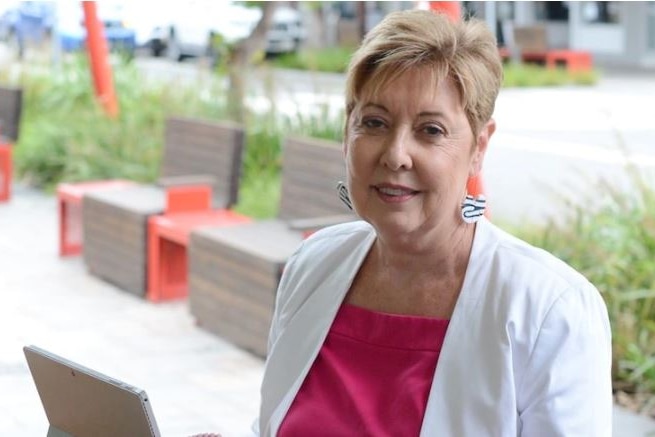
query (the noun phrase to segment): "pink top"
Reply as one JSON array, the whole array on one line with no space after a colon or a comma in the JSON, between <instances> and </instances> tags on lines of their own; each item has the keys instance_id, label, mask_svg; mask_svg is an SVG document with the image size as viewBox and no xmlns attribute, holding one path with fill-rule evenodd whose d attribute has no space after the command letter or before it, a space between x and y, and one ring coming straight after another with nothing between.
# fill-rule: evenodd
<instances>
[{"instance_id":1,"label":"pink top","mask_svg":"<svg viewBox=\"0 0 655 437\"><path fill-rule=\"evenodd\" d=\"M344 303L337 314L326 339L279 429L278 435L284 437L318 435L340 436L344 435L407 436L419 435L433 376L449 321L425 317L381 313Z\"/></svg>"}]
</instances>

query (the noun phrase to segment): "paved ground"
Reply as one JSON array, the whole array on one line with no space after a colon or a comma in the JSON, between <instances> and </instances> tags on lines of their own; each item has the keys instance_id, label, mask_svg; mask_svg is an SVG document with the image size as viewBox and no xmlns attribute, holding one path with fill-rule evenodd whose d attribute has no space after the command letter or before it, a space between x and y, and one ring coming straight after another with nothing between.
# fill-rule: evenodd
<instances>
[{"instance_id":1,"label":"paved ground","mask_svg":"<svg viewBox=\"0 0 655 437\"><path fill-rule=\"evenodd\" d=\"M258 408L258 390L263 368L262 361L197 328L190 316L185 301L154 305L133 297L89 275L79 258L62 260L57 257L56 204L53 198L18 186L10 203L0 206L0 436L45 436L47 422L22 354L22 345L35 344L114 377L147 390L163 436L182 436L204 431L222 432L224 436L247 435Z\"/></svg>"}]
</instances>

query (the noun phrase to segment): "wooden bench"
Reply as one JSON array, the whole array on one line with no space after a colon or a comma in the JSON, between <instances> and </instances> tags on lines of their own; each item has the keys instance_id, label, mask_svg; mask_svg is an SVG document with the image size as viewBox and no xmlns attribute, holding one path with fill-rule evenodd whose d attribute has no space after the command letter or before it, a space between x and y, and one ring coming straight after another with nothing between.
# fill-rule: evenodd
<instances>
[{"instance_id":1,"label":"wooden bench","mask_svg":"<svg viewBox=\"0 0 655 437\"><path fill-rule=\"evenodd\" d=\"M549 68L555 68L560 65L564 65L569 72L579 72L590 71L593 67L592 55L587 51L568 49L555 49L549 48L547 41L546 28L542 26L535 25L535 26L514 27L514 41L521 53L521 60L524 62L532 62L546 65Z\"/></svg>"},{"instance_id":2,"label":"wooden bench","mask_svg":"<svg viewBox=\"0 0 655 437\"><path fill-rule=\"evenodd\" d=\"M18 141L19 135L22 112L22 96L23 92L22 88L14 87L0 86L0 202L9 201L11 194L11 186L13 175L12 147Z\"/></svg>"},{"instance_id":3,"label":"wooden bench","mask_svg":"<svg viewBox=\"0 0 655 437\"><path fill-rule=\"evenodd\" d=\"M341 144L315 139L294 137L286 139L283 145L281 195L277 218L224 228L203 228L192 232L189 247L189 304L191 312L201 327L231 342L260 356L265 356L268 333L274 306L275 293L286 261L298 247L309 229L315 226L352 220L356 217L340 201L335 187L339 180L345 180L345 166Z\"/></svg>"},{"instance_id":4,"label":"wooden bench","mask_svg":"<svg viewBox=\"0 0 655 437\"><path fill-rule=\"evenodd\" d=\"M59 255L63 257L80 254L82 249L82 200L84 195L93 191L117 189L135 185L134 181L119 179L114 180L94 181L79 183L62 183L57 186L56 192L58 203L59 233Z\"/></svg>"},{"instance_id":5,"label":"wooden bench","mask_svg":"<svg viewBox=\"0 0 655 437\"><path fill-rule=\"evenodd\" d=\"M212 206L218 208L228 208L237 202L244 141L244 129L235 123L182 118L167 119L161 186L137 184L126 188L88 192L83 198L82 206L83 258L91 273L106 280L124 290L143 297L147 289L147 218L165 211L167 204L167 187L186 194L177 197L177 202L187 200L187 207L193 208L193 203L198 193L207 190L211 184Z\"/></svg>"},{"instance_id":6,"label":"wooden bench","mask_svg":"<svg viewBox=\"0 0 655 437\"><path fill-rule=\"evenodd\" d=\"M58 200L59 218L59 256L66 256L77 255L81 253L83 244L83 234L80 227L82 220L81 216L82 198L88 193L119 188L123 188L128 185L135 185L134 181L116 180L89 181L78 183L65 183L59 184L56 191ZM190 133L186 126L193 126L194 120L176 117L171 117L166 120L165 133L165 139L162 168L160 174L165 177L175 175L192 175L199 171L206 173L204 168L208 168L207 157L202 154L202 148L197 150L198 155L188 156L184 154L197 153L193 146L188 150L183 150L188 139L186 135ZM201 140L208 144L211 144L211 135ZM216 159L209 159L209 164L213 163ZM238 178L238 170L232 177ZM202 134L197 129L196 134ZM231 185L236 184L232 180ZM197 158L199 163L194 162ZM211 178L211 169L209 173Z\"/></svg>"}]
</instances>

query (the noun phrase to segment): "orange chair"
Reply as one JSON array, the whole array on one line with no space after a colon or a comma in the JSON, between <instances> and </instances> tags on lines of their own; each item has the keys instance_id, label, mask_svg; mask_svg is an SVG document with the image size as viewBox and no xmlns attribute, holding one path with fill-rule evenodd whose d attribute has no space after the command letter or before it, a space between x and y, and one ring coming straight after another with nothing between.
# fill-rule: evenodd
<instances>
[{"instance_id":1,"label":"orange chair","mask_svg":"<svg viewBox=\"0 0 655 437\"><path fill-rule=\"evenodd\" d=\"M8 201L10 197L12 176L12 154L11 145L4 143L0 145L0 202L4 201Z\"/></svg>"},{"instance_id":2,"label":"orange chair","mask_svg":"<svg viewBox=\"0 0 655 437\"><path fill-rule=\"evenodd\" d=\"M551 69L556 67L560 63L565 65L568 71L573 72L584 72L591 71L593 67L592 55L588 51L572 50L549 50L546 54L546 66Z\"/></svg>"},{"instance_id":3,"label":"orange chair","mask_svg":"<svg viewBox=\"0 0 655 437\"><path fill-rule=\"evenodd\" d=\"M148 218L148 224L147 299L154 302L182 298L186 297L188 293L188 285L187 248L191 231L201 226L223 226L247 223L253 220L248 217L227 209L211 209L211 187L207 185L190 186L169 188L166 194L166 209L163 215L155 215Z\"/></svg>"}]
</instances>

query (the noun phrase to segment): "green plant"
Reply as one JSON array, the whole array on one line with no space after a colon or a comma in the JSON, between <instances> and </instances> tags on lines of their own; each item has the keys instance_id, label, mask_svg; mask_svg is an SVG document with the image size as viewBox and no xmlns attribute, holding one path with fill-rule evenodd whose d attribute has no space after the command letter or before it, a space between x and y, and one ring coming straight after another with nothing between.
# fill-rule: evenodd
<instances>
[{"instance_id":1,"label":"green plant","mask_svg":"<svg viewBox=\"0 0 655 437\"><path fill-rule=\"evenodd\" d=\"M283 55L275 59L273 62L276 67L282 68L297 69L315 71L341 73L345 72L346 68L355 49L351 47L329 47L320 49L308 49L293 53Z\"/></svg>"},{"instance_id":2,"label":"green plant","mask_svg":"<svg viewBox=\"0 0 655 437\"><path fill-rule=\"evenodd\" d=\"M344 113L341 111L336 114L332 114L328 105L319 106L317 112L308 111L304 113L299 111L292 117L287 117L281 121L283 129L294 134L341 142L343 138Z\"/></svg>"},{"instance_id":3,"label":"green plant","mask_svg":"<svg viewBox=\"0 0 655 437\"><path fill-rule=\"evenodd\" d=\"M167 115L184 115L211 118L223 118L224 106L219 82L206 84L199 93L196 87L177 86L145 80L133 64L119 58L113 66L113 76L121 113L116 119L109 118L103 113L93 93L88 63L84 56L75 56L65 60L59 67L26 69L18 81L26 91L20 144L16 149L17 172L22 179L40 187L51 189L59 182L122 177L138 181L152 181L158 176L162 145L164 120Z\"/></svg>"},{"instance_id":4,"label":"green plant","mask_svg":"<svg viewBox=\"0 0 655 437\"><path fill-rule=\"evenodd\" d=\"M627 171L632 186L629 194L606 182L601 182L594 192L596 197L605 200L594 212L580 206L571 208L571 214L563 221L549 224L546 228L517 230L518 234L527 240L550 251L583 273L600 291L607 305L613 336L614 383L616 389L634 393L640 392L655 401L655 283L652 276L655 271L655 193L653 181L648 181L635 167L629 167ZM576 204L589 205L583 201Z\"/></svg>"},{"instance_id":5,"label":"green plant","mask_svg":"<svg viewBox=\"0 0 655 437\"><path fill-rule=\"evenodd\" d=\"M550 86L575 85L592 85L596 83L598 79L598 72L593 70L592 71L570 72L563 68L550 69L536 64L523 64L510 62L504 66L504 87L527 87Z\"/></svg>"}]
</instances>

